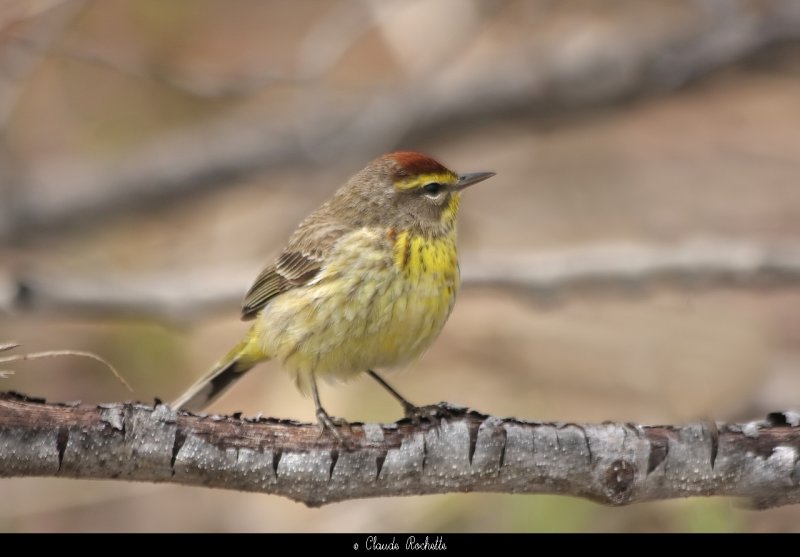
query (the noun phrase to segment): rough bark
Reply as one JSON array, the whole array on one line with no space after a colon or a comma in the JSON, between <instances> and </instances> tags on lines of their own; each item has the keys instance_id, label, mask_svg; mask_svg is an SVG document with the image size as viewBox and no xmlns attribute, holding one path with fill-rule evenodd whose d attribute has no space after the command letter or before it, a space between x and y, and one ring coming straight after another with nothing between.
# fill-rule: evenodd
<instances>
[{"instance_id":1,"label":"rough bark","mask_svg":"<svg viewBox=\"0 0 800 557\"><path fill-rule=\"evenodd\" d=\"M342 432L342 442L320 432L317 426L276 419L243 419L238 416L200 416L175 412L163 404L118 403L95 406L76 404L52 404L11 393L0 394L0 477L45 476L163 482L278 494L314 506L355 498L460 492L549 493L578 496L613 505L679 497L720 495L750 498L760 508L800 502L800 415L790 412L770 414L766 421L743 424L696 423L683 426L649 426L615 423L591 424L525 422L516 419L487 416L474 411L446 406L447 415L438 423L353 424Z\"/></svg>"}]
</instances>

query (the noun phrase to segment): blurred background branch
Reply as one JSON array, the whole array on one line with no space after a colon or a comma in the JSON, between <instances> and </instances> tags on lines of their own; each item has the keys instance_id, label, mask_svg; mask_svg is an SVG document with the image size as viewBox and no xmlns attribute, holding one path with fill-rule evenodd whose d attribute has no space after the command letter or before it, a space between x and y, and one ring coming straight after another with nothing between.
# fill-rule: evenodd
<instances>
[{"instance_id":1,"label":"blurred background branch","mask_svg":"<svg viewBox=\"0 0 800 557\"><path fill-rule=\"evenodd\" d=\"M800 7L792 0L712 1L680 2L681 9L659 12L659 33L648 32L649 17L635 30L629 29L624 18L575 33L532 34L502 43L491 43L493 21L502 3L471 1L439 4L360 2L341 2L299 38L296 67L292 72L249 75L237 81L207 83L207 77L180 76L149 61L129 61L72 39L55 54L69 61L100 66L137 78L161 82L195 97L238 100L264 92L268 87L293 86L299 88L296 110L303 118L277 118L272 106L243 115L231 114L164 134L107 162L77 156L24 167L30 185L20 192L13 226L0 220L0 231L29 234L134 207L143 210L171 199L176 202L197 189L224 186L230 182L274 167L299 166L347 158L366 147L385 151L402 142L411 142L443 128L469 125L514 111L572 114L578 108L614 103L642 95L663 94L778 41L800 39ZM398 86L352 92L346 99L322 86L322 80L354 42L376 27L388 38L389 48L400 57L407 80ZM412 57L414 39L398 30L421 9L431 20L450 23L455 7L464 21L444 44L426 45L425 57ZM27 34L11 38L11 45L35 60L47 53L49 44ZM71 192L57 199L39 194L58 190ZM45 27L51 41L58 36L50 24ZM447 72L440 69L441 60L448 60ZM17 79L16 90L25 84Z\"/></svg>"},{"instance_id":2,"label":"blurred background branch","mask_svg":"<svg viewBox=\"0 0 800 557\"><path fill-rule=\"evenodd\" d=\"M769 248L743 242L696 240L673 246L651 246L630 244L600 245L553 252L490 254L466 254L462 259L462 282L464 286L510 288L524 293L543 303L551 304L574 292L601 294L637 295L663 288L695 291L705 288L797 288L800 284L800 250L793 247ZM143 316L178 322L195 320L209 313L226 309L230 313L239 307L246 286L253 276L252 269L225 268L224 272L207 269L186 270L172 275L138 276L134 279L123 275L60 276L44 273L40 276L29 273L22 277L0 276L0 310L14 314L22 312L67 313L112 316ZM187 284L186 273L198 278Z\"/></svg>"},{"instance_id":3,"label":"blurred background branch","mask_svg":"<svg viewBox=\"0 0 800 557\"><path fill-rule=\"evenodd\" d=\"M79 12L83 2L74 0L69 2L52 1L39 3L38 7L26 6L21 1L4 7L7 12L0 11L0 30L14 17L34 16L21 32L8 41L0 51L0 193L4 202L0 205L0 237L14 235L21 225L21 215L17 212L27 191L24 173L20 170L18 162L10 151L8 143L8 122L19 99L28 85L29 78L46 57L54 43L58 41ZM37 9L45 13L40 15Z\"/></svg>"}]
</instances>

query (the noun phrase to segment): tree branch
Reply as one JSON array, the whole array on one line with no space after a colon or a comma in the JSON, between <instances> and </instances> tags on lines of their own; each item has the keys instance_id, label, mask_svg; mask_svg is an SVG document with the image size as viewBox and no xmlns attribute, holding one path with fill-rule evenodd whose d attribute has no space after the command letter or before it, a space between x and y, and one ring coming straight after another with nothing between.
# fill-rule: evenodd
<instances>
[{"instance_id":1,"label":"tree branch","mask_svg":"<svg viewBox=\"0 0 800 557\"><path fill-rule=\"evenodd\" d=\"M797 287L800 283L800 249L769 247L747 242L694 239L672 246L657 246L638 244L604 244L543 253L466 254L462 263L464 286L489 286L519 289L547 303L573 289L592 292L639 293L653 284L680 289L692 289L725 286L750 287ZM235 307L241 300L243 289L255 273L255 269L225 267L224 273L214 273L209 270L190 272L194 279L187 284L185 272L175 275L141 276L132 281L129 275L122 277L77 277L30 273L23 276L4 275L0 269L0 311L31 311L142 315L178 321L219 309Z\"/></svg>"},{"instance_id":2,"label":"tree branch","mask_svg":"<svg viewBox=\"0 0 800 557\"><path fill-rule=\"evenodd\" d=\"M0 477L45 476L163 482L278 494L312 506L356 498L460 492L551 493L578 496L613 505L679 497L720 495L750 498L761 508L800 502L798 451L800 447L800 415L791 412L771 414L766 421L740 425L694 424L683 426L651 426L606 423L602 424L540 423L498 418L447 406L448 415L437 427L403 422L388 425L353 424L341 443L329 435L320 435L318 426L274 419L241 419L237 416L198 416L175 412L163 404L116 403L97 406L49 404L8 392L0 395Z\"/></svg>"}]
</instances>

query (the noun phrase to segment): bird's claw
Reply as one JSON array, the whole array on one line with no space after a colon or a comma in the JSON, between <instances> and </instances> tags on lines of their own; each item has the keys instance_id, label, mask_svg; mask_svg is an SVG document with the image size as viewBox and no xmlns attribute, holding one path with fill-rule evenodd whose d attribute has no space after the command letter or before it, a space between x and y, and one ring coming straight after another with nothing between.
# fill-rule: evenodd
<instances>
[{"instance_id":1,"label":"bird's claw","mask_svg":"<svg viewBox=\"0 0 800 557\"><path fill-rule=\"evenodd\" d=\"M419 426L424 421L438 427L441 421L447 418L452 417L452 413L445 407L441 405L436 405L416 406L408 403L404 408L405 417L411 421L415 426Z\"/></svg>"},{"instance_id":2,"label":"bird's claw","mask_svg":"<svg viewBox=\"0 0 800 557\"><path fill-rule=\"evenodd\" d=\"M344 439L339 430L340 427L346 427L350 430L350 424L345 420L331 417L324 410L319 409L316 414L317 419L321 427L320 435L324 435L325 431L329 431L336 440L343 443Z\"/></svg>"}]
</instances>

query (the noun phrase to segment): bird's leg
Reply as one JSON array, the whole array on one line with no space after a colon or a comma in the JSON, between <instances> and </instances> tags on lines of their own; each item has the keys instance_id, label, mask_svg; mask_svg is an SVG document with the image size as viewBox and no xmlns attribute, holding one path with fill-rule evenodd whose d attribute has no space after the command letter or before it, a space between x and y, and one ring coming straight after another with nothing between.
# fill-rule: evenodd
<instances>
[{"instance_id":1,"label":"bird's leg","mask_svg":"<svg viewBox=\"0 0 800 557\"><path fill-rule=\"evenodd\" d=\"M328 414L321 405L315 375L311 373L311 380L312 392L316 410L316 417L323 431L328 430L338 441L342 442L343 438L337 428L337 425L334 420Z\"/></svg>"},{"instance_id":2,"label":"bird's leg","mask_svg":"<svg viewBox=\"0 0 800 557\"><path fill-rule=\"evenodd\" d=\"M413 404L406 399L373 370L369 369L366 372L383 387L400 403L403 408L405 416L410 419L415 423L419 423L422 418L433 421L437 421L446 413L443 407L435 405L420 407Z\"/></svg>"},{"instance_id":3,"label":"bird's leg","mask_svg":"<svg viewBox=\"0 0 800 557\"><path fill-rule=\"evenodd\" d=\"M374 371L370 369L366 372L383 387L400 403L404 410L405 415L408 416L418 410L418 407L407 400L396 390Z\"/></svg>"}]
</instances>

